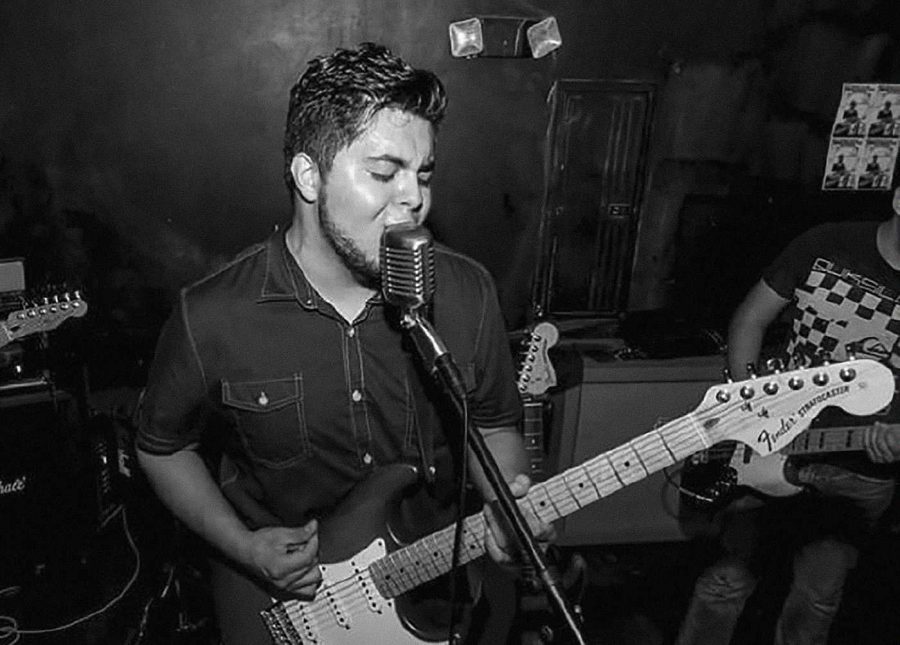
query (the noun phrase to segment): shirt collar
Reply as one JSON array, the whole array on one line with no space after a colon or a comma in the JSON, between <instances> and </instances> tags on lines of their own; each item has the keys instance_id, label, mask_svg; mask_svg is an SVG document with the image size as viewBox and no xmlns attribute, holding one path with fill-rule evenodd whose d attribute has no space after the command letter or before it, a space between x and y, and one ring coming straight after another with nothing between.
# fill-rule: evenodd
<instances>
[{"instance_id":1,"label":"shirt collar","mask_svg":"<svg viewBox=\"0 0 900 645\"><path fill-rule=\"evenodd\" d=\"M263 302L295 300L304 308L312 310L318 308L317 295L297 265L287 246L285 238L285 230L277 226L266 242L266 259L265 274L262 288L257 302Z\"/></svg>"},{"instance_id":2,"label":"shirt collar","mask_svg":"<svg viewBox=\"0 0 900 645\"><path fill-rule=\"evenodd\" d=\"M294 299L304 308L310 310L319 310L319 296L306 278L287 246L284 232L277 226L266 242L266 265L263 286L257 302L283 301ZM384 305L382 293L378 291L369 300L370 305Z\"/></svg>"}]
</instances>

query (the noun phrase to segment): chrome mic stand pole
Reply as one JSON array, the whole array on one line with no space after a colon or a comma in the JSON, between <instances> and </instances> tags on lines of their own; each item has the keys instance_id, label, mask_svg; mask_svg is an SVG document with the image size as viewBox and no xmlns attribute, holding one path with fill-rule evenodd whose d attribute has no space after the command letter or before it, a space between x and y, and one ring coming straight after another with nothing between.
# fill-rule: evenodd
<instances>
[{"instance_id":1,"label":"chrome mic stand pole","mask_svg":"<svg viewBox=\"0 0 900 645\"><path fill-rule=\"evenodd\" d=\"M520 546L527 555L540 577L551 600L573 634L578 644L585 645L585 641L574 613L545 560L542 551L536 545L533 535L482 436L469 422L466 431L469 445L481 465L489 483L497 496L500 508L514 532ZM416 309L404 311L401 324L410 334L419 355L431 372L436 372L448 392L461 418L466 418L463 413L467 395L460 371L446 347L427 319L421 317Z\"/></svg>"}]
</instances>

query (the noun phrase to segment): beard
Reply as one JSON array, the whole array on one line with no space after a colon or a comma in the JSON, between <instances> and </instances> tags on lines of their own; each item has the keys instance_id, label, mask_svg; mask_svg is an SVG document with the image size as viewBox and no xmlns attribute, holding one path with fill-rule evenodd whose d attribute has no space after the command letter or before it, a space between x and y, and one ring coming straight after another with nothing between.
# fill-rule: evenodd
<instances>
[{"instance_id":1,"label":"beard","mask_svg":"<svg viewBox=\"0 0 900 645\"><path fill-rule=\"evenodd\" d=\"M321 229L326 240L359 284L367 288L378 290L381 284L381 278L379 269L375 261L367 259L364 253L352 239L341 231L330 217L325 197L324 190L320 198L318 216Z\"/></svg>"}]
</instances>

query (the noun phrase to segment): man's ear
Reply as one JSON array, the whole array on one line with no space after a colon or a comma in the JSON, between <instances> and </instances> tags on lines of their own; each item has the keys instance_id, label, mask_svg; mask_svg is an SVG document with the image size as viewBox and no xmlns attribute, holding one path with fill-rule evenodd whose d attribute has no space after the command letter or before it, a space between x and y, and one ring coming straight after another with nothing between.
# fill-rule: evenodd
<instances>
[{"instance_id":1,"label":"man's ear","mask_svg":"<svg viewBox=\"0 0 900 645\"><path fill-rule=\"evenodd\" d=\"M294 156L291 163L291 173L295 187L304 201L311 203L318 199L318 194L321 183L321 177L318 166L308 154L300 152Z\"/></svg>"}]
</instances>

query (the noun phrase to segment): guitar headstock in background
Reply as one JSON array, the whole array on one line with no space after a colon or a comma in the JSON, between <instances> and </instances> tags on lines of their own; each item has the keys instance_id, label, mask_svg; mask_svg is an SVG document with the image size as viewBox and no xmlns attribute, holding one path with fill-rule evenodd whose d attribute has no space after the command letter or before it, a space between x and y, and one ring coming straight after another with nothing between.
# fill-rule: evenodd
<instances>
[{"instance_id":1,"label":"guitar headstock in background","mask_svg":"<svg viewBox=\"0 0 900 645\"><path fill-rule=\"evenodd\" d=\"M524 339L521 360L517 380L517 388L521 396L525 399L538 397L544 394L552 387L556 385L556 375L548 354L549 349L557 343L559 338L559 332L555 325L546 321L542 321L529 328Z\"/></svg>"},{"instance_id":2,"label":"guitar headstock in background","mask_svg":"<svg viewBox=\"0 0 900 645\"><path fill-rule=\"evenodd\" d=\"M69 318L75 318L85 316L88 308L87 303L82 297L78 290L71 293L65 292L51 296L44 297L41 302L10 313L4 322L0 322L0 347L8 343L34 333L50 331L58 327Z\"/></svg>"}]
</instances>

